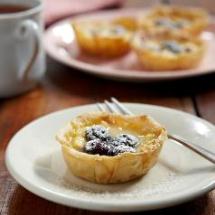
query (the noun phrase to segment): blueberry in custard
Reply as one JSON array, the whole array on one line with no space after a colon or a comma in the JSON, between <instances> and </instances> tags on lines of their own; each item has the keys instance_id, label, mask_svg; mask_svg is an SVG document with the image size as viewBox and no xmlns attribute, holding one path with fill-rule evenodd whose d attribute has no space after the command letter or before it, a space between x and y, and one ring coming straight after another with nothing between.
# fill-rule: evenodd
<instances>
[{"instance_id":1,"label":"blueberry in custard","mask_svg":"<svg viewBox=\"0 0 215 215\"><path fill-rule=\"evenodd\" d=\"M124 145L132 147L135 147L138 143L138 139L134 136L130 134L122 134L118 135L115 139L115 141L119 143L119 145Z\"/></svg>"},{"instance_id":2,"label":"blueberry in custard","mask_svg":"<svg viewBox=\"0 0 215 215\"><path fill-rule=\"evenodd\" d=\"M113 150L112 149L112 145L108 144L107 142L103 141L100 139L95 139L88 141L85 145L85 152L89 153L90 154L94 154L107 155L111 155Z\"/></svg>"},{"instance_id":3,"label":"blueberry in custard","mask_svg":"<svg viewBox=\"0 0 215 215\"><path fill-rule=\"evenodd\" d=\"M121 134L115 137L112 137L104 126L100 125L94 125L86 129L86 132L85 137L87 142L84 146L84 150L86 153L93 154L105 155L110 156L114 156L120 153L129 152L135 152L136 150L135 148L138 143L138 138L130 134Z\"/></svg>"},{"instance_id":4,"label":"blueberry in custard","mask_svg":"<svg viewBox=\"0 0 215 215\"><path fill-rule=\"evenodd\" d=\"M104 140L107 138L108 138L108 133L107 129L103 126L99 125L95 125L91 127L90 126L87 130L86 128L86 140L91 140L99 138L99 139Z\"/></svg>"},{"instance_id":5,"label":"blueberry in custard","mask_svg":"<svg viewBox=\"0 0 215 215\"><path fill-rule=\"evenodd\" d=\"M183 48L177 41L171 40L173 41L163 41L161 44L161 49L165 49L177 54L183 52Z\"/></svg>"}]
</instances>

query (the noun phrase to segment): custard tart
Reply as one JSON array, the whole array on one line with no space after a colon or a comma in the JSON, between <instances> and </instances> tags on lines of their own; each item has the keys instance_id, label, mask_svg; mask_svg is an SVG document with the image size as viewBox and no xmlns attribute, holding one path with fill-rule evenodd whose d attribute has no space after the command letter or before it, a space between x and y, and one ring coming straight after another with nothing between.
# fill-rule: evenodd
<instances>
[{"instance_id":1,"label":"custard tart","mask_svg":"<svg viewBox=\"0 0 215 215\"><path fill-rule=\"evenodd\" d=\"M122 26L110 23L96 22L80 22L78 23L73 23L73 27L75 32L78 44L81 50L91 55L103 57L118 57L123 55L129 52L130 51L130 47L131 33Z\"/></svg>"},{"instance_id":2,"label":"custard tart","mask_svg":"<svg viewBox=\"0 0 215 215\"><path fill-rule=\"evenodd\" d=\"M201 61L204 55L205 49L205 45L203 41L199 38L194 38L180 37L176 38L156 37L146 37L141 34L137 34L134 39L132 43L132 47L144 69L153 70L157 70L161 71L164 70L172 70L189 69L197 66Z\"/></svg>"},{"instance_id":3,"label":"custard tart","mask_svg":"<svg viewBox=\"0 0 215 215\"><path fill-rule=\"evenodd\" d=\"M69 169L74 175L92 182L106 184L126 182L140 177L147 173L154 165L157 160L162 147L167 137L167 133L166 129L153 119L146 115L131 116L101 112L97 112L93 113L90 113L79 116L73 120L57 134L57 139L60 143L62 147L62 153Z\"/></svg>"},{"instance_id":4,"label":"custard tart","mask_svg":"<svg viewBox=\"0 0 215 215\"><path fill-rule=\"evenodd\" d=\"M174 6L161 6L150 10L147 15L139 20L139 24L141 28L145 30L145 32L151 35L162 34L174 37L180 35L192 35L194 36L200 34L208 26L209 22L209 18L207 12L201 9L197 8L193 8Z\"/></svg>"}]
</instances>

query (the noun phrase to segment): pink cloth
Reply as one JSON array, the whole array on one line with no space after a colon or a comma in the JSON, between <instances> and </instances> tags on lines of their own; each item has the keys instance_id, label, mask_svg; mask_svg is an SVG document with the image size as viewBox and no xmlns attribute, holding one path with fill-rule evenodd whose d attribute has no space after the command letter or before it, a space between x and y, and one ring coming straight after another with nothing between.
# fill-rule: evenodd
<instances>
[{"instance_id":1,"label":"pink cloth","mask_svg":"<svg viewBox=\"0 0 215 215\"><path fill-rule=\"evenodd\" d=\"M50 24L58 20L71 15L75 15L76 14L94 10L103 8L108 7L112 7L119 6L122 4L123 0L45 0L45 12L44 10L45 21L46 25Z\"/></svg>"}]
</instances>

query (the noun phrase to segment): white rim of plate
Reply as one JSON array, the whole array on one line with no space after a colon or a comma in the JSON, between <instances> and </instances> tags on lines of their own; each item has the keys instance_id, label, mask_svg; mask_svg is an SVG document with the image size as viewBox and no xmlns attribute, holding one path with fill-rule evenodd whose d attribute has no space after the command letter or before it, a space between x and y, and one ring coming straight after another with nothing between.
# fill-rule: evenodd
<instances>
[{"instance_id":1,"label":"white rim of plate","mask_svg":"<svg viewBox=\"0 0 215 215\"><path fill-rule=\"evenodd\" d=\"M80 198L73 198L71 195L69 198L66 196L48 189L46 187L38 186L29 182L26 178L22 177L19 173L14 170L13 166L10 162L10 155L9 155L13 142L17 135L22 132L25 128L46 118L57 114L61 114L66 111L70 111L74 109L74 111L79 108L93 107L96 111L97 109L95 104L89 104L87 105L78 106L61 110L45 115L34 120L19 130L10 140L6 150L5 156L5 160L6 166L9 172L14 179L21 185L29 191L47 200L67 206L72 207L97 211L110 211L114 212L137 211L141 211L159 209L180 204L193 199L202 195L210 191L215 188L215 180L206 183L206 179L204 182L197 185L195 191L191 192L189 189L180 193L179 195L172 195L162 200L150 201L144 200L137 200L126 202L127 203L97 201L96 203L92 204L93 201ZM207 121L198 117L179 110L154 105L150 105L135 103L123 103L126 105L139 105L147 107L151 107L157 109L161 109L169 111L173 111L188 116L186 117L191 117L196 120L200 121L205 124L211 128L214 128L214 125ZM93 205L96 204L96 207Z\"/></svg>"}]
</instances>

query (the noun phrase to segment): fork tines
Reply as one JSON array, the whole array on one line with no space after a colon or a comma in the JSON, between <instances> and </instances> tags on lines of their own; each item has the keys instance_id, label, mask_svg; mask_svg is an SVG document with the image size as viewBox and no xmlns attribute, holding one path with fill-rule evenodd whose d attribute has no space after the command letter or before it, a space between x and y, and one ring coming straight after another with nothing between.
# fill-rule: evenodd
<instances>
[{"instance_id":1,"label":"fork tines","mask_svg":"<svg viewBox=\"0 0 215 215\"><path fill-rule=\"evenodd\" d=\"M119 113L129 115L133 115L133 113L129 110L116 99L117 98L111 97L111 102L110 102L106 100L104 101L105 107L100 103L97 103L97 106L99 110L104 111L108 111L112 113Z\"/></svg>"}]
</instances>

